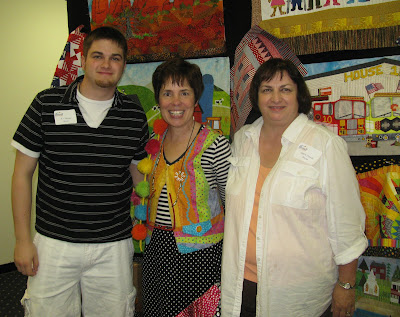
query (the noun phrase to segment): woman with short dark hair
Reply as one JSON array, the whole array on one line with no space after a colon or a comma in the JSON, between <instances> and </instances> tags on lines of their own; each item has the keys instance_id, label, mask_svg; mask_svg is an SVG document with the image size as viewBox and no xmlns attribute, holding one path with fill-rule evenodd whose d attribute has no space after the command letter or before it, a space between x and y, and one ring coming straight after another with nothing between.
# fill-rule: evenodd
<instances>
[{"instance_id":1,"label":"woman with short dark hair","mask_svg":"<svg viewBox=\"0 0 400 317\"><path fill-rule=\"evenodd\" d=\"M193 113L203 90L202 74L198 66L176 57L159 65L153 75L153 87L162 117L169 127L160 135L161 147L153 159L153 167L149 178L150 190L147 225L148 233L143 265L143 281L144 315L149 317L160 316L213 316L219 313L221 261L224 220L225 187L229 165L227 159L231 153L228 140L217 132L194 120Z\"/></svg>"}]
</instances>

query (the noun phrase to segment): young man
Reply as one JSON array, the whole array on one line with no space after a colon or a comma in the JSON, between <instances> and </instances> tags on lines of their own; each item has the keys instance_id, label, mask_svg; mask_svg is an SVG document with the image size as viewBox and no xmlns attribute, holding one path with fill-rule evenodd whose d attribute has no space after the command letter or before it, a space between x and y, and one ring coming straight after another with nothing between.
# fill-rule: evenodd
<instances>
[{"instance_id":1,"label":"young man","mask_svg":"<svg viewBox=\"0 0 400 317\"><path fill-rule=\"evenodd\" d=\"M90 33L85 39L82 66L85 73L69 86L47 89L37 95L24 116L13 138L12 144L17 150L12 185L12 200L16 242L14 258L18 270L29 277L26 291L22 301L27 316L41 317L52 316L94 316L133 316L136 291L132 283L133 264L133 248L131 236L130 199L133 184L142 179L135 163L147 156L144 147L148 139L148 130L146 116L141 106L116 90L126 64L127 44L123 35L115 29L108 27L101 27ZM32 242L30 229L32 194L32 177L38 162L39 168L36 202L36 235Z\"/></svg>"}]
</instances>

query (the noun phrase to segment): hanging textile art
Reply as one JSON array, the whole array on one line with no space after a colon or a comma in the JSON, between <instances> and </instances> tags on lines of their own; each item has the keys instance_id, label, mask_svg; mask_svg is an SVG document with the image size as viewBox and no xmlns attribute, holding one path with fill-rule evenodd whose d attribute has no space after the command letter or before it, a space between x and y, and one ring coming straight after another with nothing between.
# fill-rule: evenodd
<instances>
[{"instance_id":1,"label":"hanging textile art","mask_svg":"<svg viewBox=\"0 0 400 317\"><path fill-rule=\"evenodd\" d=\"M312 97L312 109L309 117L318 123L322 124L347 141L350 155L394 155L400 153L400 55L393 56L358 59L321 63L305 64L308 74L305 79Z\"/></svg>"},{"instance_id":2,"label":"hanging textile art","mask_svg":"<svg viewBox=\"0 0 400 317\"><path fill-rule=\"evenodd\" d=\"M83 25L81 25L72 32L71 32L69 36L63 52L59 61L57 65L55 73L52 82L51 87L56 87L64 85L68 85L76 79L78 75L78 70L81 66L81 59L83 52L83 42L86 34L81 32Z\"/></svg>"},{"instance_id":3,"label":"hanging textile art","mask_svg":"<svg viewBox=\"0 0 400 317\"><path fill-rule=\"evenodd\" d=\"M374 257L362 256L358 259L358 263L356 275L356 295L357 299L356 306L370 312L369 314L354 315L357 316L400 316L400 259L381 257ZM385 315L375 313L380 310L385 312Z\"/></svg>"},{"instance_id":4,"label":"hanging textile art","mask_svg":"<svg viewBox=\"0 0 400 317\"><path fill-rule=\"evenodd\" d=\"M356 171L360 189L361 200L366 214L365 233L369 243L368 248L358 260L358 265L356 277L356 289L357 301L356 306L361 307L365 306L374 312L384 309L386 315L396 316L400 314L400 227L400 164L400 156L365 157L353 157L352 161Z\"/></svg>"},{"instance_id":5,"label":"hanging textile art","mask_svg":"<svg viewBox=\"0 0 400 317\"><path fill-rule=\"evenodd\" d=\"M296 65L303 76L308 73L300 61L294 54L286 43L263 30L257 26L253 26L245 35L237 47L235 52L234 63L230 72L230 80L231 86L230 90L231 98L231 136L243 126L251 110L251 105L249 95L250 83L258 67L265 61L271 58L282 58L291 60Z\"/></svg>"},{"instance_id":6,"label":"hanging textile art","mask_svg":"<svg viewBox=\"0 0 400 317\"><path fill-rule=\"evenodd\" d=\"M124 34L128 42L128 62L139 62L165 60L175 55L179 55L185 58L213 56L225 53L225 35L222 0L172 0L168 1L148 0L88 0L91 28L94 29L101 26L107 25L116 27Z\"/></svg>"},{"instance_id":7,"label":"hanging textile art","mask_svg":"<svg viewBox=\"0 0 400 317\"><path fill-rule=\"evenodd\" d=\"M278 38L285 39L288 45L294 49L296 55L312 54L331 51L368 49L386 47L396 47L396 40L400 34L400 0L252 0L252 22Z\"/></svg>"},{"instance_id":8,"label":"hanging textile art","mask_svg":"<svg viewBox=\"0 0 400 317\"><path fill-rule=\"evenodd\" d=\"M369 246L400 247L400 165L389 165L370 171L363 173L357 175L360 187L361 199L366 215L366 235L369 242Z\"/></svg>"},{"instance_id":9,"label":"hanging textile art","mask_svg":"<svg viewBox=\"0 0 400 317\"><path fill-rule=\"evenodd\" d=\"M391 245L397 245L397 242L381 240L381 238L389 237L394 238L390 229L389 235L384 235L383 231L377 234L377 227L381 222L385 227L385 222L381 216L387 214L386 210L388 205L395 206L395 204L383 204L380 197L387 196L383 193L391 186L385 188L381 185L376 186L377 183L382 184L388 181L392 176L391 172L399 169L400 163L400 155L383 155L379 156L351 156L351 160L357 175L358 180L360 187L360 192L364 209L366 213L366 235L369 240L369 245L362 256L379 257L387 257L400 259L400 248ZM400 193L398 186L393 186L397 193ZM393 194L387 194L389 197L393 197ZM385 172L388 172L387 177ZM389 230L385 229L386 233ZM392 186L392 193L394 192ZM388 213L395 215L391 212ZM369 189L370 187L374 190Z\"/></svg>"}]
</instances>

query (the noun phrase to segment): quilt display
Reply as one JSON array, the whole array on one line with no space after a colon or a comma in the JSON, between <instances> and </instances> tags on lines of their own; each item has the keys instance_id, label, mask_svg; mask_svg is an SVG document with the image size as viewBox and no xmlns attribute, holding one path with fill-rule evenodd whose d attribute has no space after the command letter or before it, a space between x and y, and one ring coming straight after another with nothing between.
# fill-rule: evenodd
<instances>
[{"instance_id":1,"label":"quilt display","mask_svg":"<svg viewBox=\"0 0 400 317\"><path fill-rule=\"evenodd\" d=\"M168 1L146 0L88 0L91 29L106 25L113 26L119 29L125 36L128 42L128 61L135 62L165 60L177 54L185 58L213 56L225 53L225 33L222 0L178 0Z\"/></svg>"},{"instance_id":2,"label":"quilt display","mask_svg":"<svg viewBox=\"0 0 400 317\"><path fill-rule=\"evenodd\" d=\"M400 165L389 165L370 171L358 174L357 177L360 187L361 199L366 215L366 235L369 242L369 246L380 246L398 248L400 247Z\"/></svg>"},{"instance_id":3,"label":"quilt display","mask_svg":"<svg viewBox=\"0 0 400 317\"><path fill-rule=\"evenodd\" d=\"M252 18L253 24L257 24L262 28L276 37L284 39L295 51L296 55L313 54L322 52L379 48L396 46L396 41L400 33L400 0L252 0Z\"/></svg>"},{"instance_id":4,"label":"quilt display","mask_svg":"<svg viewBox=\"0 0 400 317\"><path fill-rule=\"evenodd\" d=\"M391 312L393 316L400 313L400 256L399 258L400 234L399 226L400 220L400 165L397 165L399 158L394 157L392 160L390 157L386 159L382 158L383 163L374 161L356 164L356 170L360 171L365 168L367 171L357 174L357 178L360 186L361 200L366 214L366 228L365 233L369 243L369 247L358 260L356 291L360 301L366 300L370 302L375 300L386 304L386 309ZM377 168L373 167L383 165Z\"/></svg>"},{"instance_id":5,"label":"quilt display","mask_svg":"<svg viewBox=\"0 0 400 317\"><path fill-rule=\"evenodd\" d=\"M316 122L325 126L347 141L350 155L394 155L400 153L400 55L362 59L356 59L322 63L305 64L308 74L305 80L312 96L312 110L309 116Z\"/></svg>"}]
</instances>

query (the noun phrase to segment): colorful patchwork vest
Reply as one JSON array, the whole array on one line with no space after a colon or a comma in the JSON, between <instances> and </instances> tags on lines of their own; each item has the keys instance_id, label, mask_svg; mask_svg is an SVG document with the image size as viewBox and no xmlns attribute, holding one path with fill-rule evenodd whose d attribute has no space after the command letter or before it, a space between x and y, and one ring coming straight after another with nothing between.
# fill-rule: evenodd
<instances>
[{"instance_id":1,"label":"colorful patchwork vest","mask_svg":"<svg viewBox=\"0 0 400 317\"><path fill-rule=\"evenodd\" d=\"M149 243L156 219L158 202L162 189L166 184L168 194L169 208L173 230L179 252L188 253L209 247L222 240L224 227L224 214L222 205L219 195L218 189L211 189L206 179L201 163L201 158L205 150L215 141L219 134L208 127L204 127L197 136L193 143L188 148L186 153L180 160L169 166L164 158L162 145L158 154L153 162L153 169L150 178L150 196L148 207L146 244ZM161 139L164 140L167 130Z\"/></svg>"}]
</instances>

